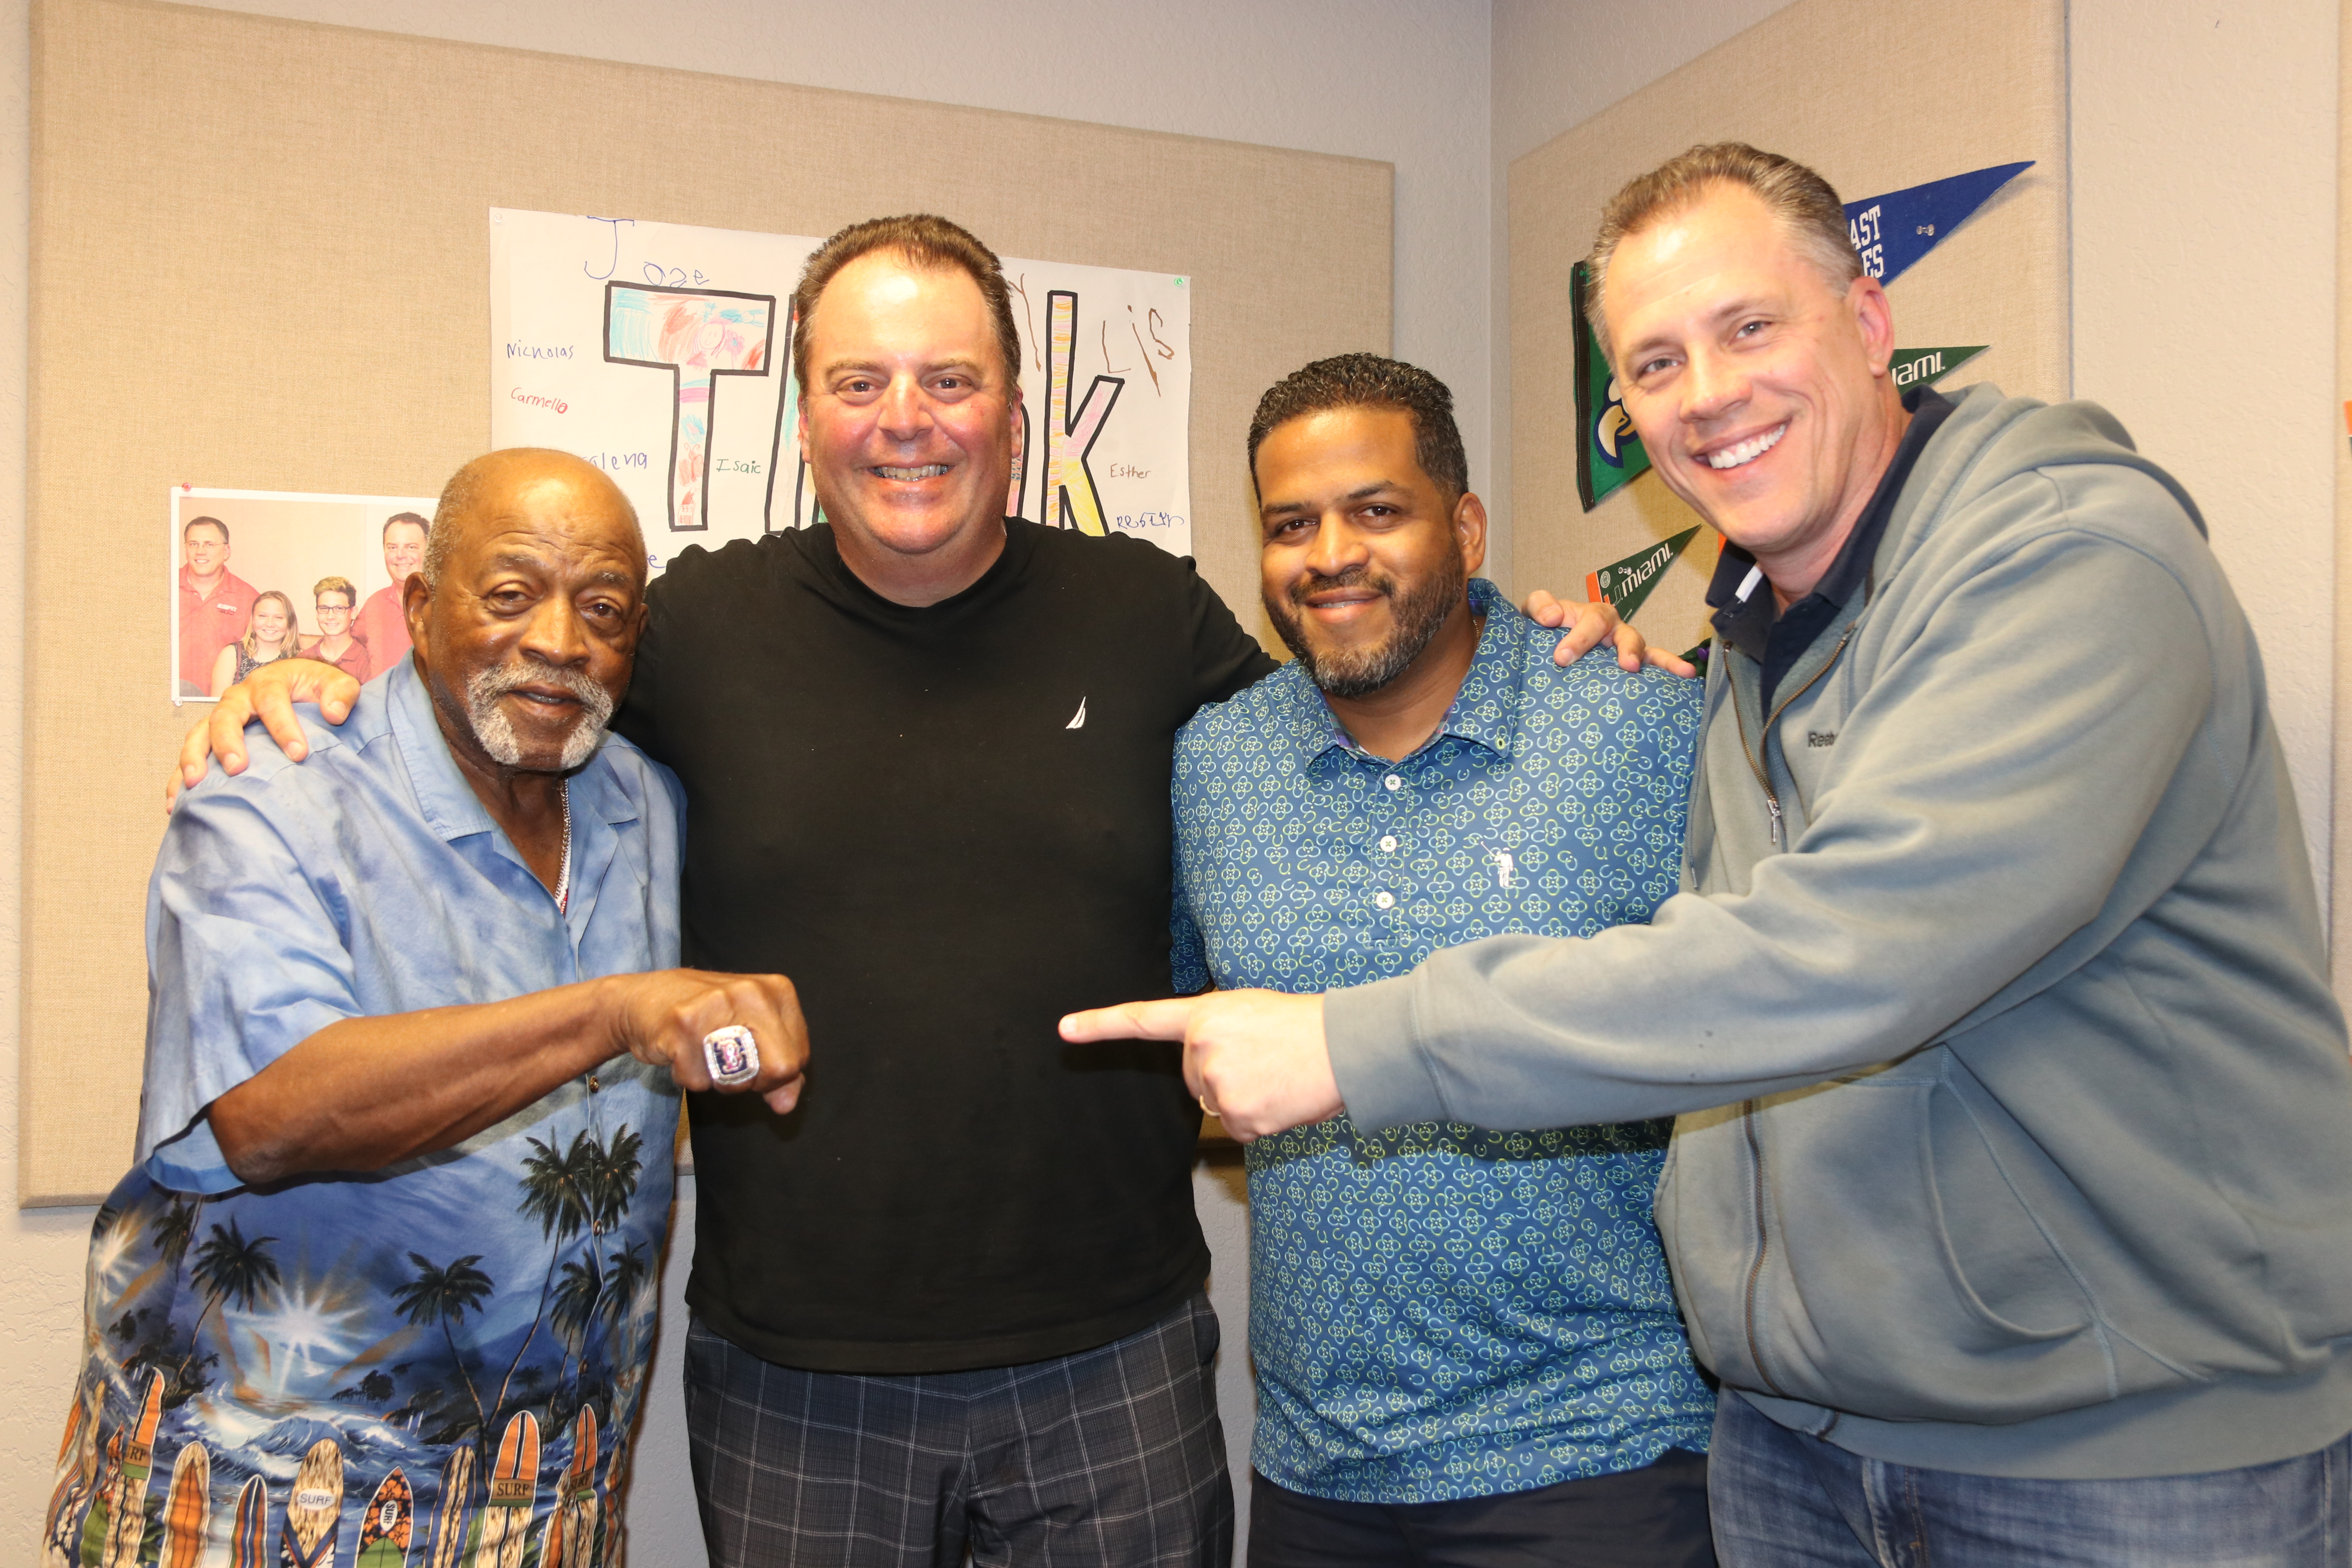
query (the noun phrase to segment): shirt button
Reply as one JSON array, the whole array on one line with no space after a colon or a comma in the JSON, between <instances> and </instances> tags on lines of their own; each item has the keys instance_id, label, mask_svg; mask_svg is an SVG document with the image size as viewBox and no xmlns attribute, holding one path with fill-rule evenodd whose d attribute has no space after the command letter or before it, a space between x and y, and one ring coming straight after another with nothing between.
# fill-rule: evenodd
<instances>
[{"instance_id":1,"label":"shirt button","mask_svg":"<svg viewBox=\"0 0 2352 1568\"><path fill-rule=\"evenodd\" d=\"M1400 776L1393 773L1386 776L1383 782L1387 789L1392 792L1401 788L1402 781Z\"/></svg>"},{"instance_id":2,"label":"shirt button","mask_svg":"<svg viewBox=\"0 0 2352 1568\"><path fill-rule=\"evenodd\" d=\"M592 1073L586 1078L586 1087L591 1095L599 1092L601 1086L598 1077Z\"/></svg>"},{"instance_id":3,"label":"shirt button","mask_svg":"<svg viewBox=\"0 0 2352 1568\"><path fill-rule=\"evenodd\" d=\"M1382 853L1392 853L1397 849L1398 841L1394 835L1384 837L1380 842L1379 847Z\"/></svg>"},{"instance_id":4,"label":"shirt button","mask_svg":"<svg viewBox=\"0 0 2352 1568\"><path fill-rule=\"evenodd\" d=\"M1384 910L1392 908L1395 902L1394 895L1391 891L1383 890L1377 894L1374 901L1377 907Z\"/></svg>"}]
</instances>

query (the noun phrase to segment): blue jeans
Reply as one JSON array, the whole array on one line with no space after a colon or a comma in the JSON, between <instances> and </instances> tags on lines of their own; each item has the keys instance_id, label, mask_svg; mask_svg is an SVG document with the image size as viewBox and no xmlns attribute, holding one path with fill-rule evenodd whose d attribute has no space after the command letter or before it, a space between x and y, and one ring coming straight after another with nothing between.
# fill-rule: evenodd
<instances>
[{"instance_id":1,"label":"blue jeans","mask_svg":"<svg viewBox=\"0 0 2352 1568\"><path fill-rule=\"evenodd\" d=\"M1718 1557L1726 1568L2024 1568L2127 1564L2134 1568L2344 1568L2352 1563L2352 1436L2304 1457L2228 1471L2119 1480L2065 1480L1986 1477L1871 1460L1777 1424L1727 1388L1722 1391L1710 1451L1710 1501Z\"/></svg>"}]
</instances>

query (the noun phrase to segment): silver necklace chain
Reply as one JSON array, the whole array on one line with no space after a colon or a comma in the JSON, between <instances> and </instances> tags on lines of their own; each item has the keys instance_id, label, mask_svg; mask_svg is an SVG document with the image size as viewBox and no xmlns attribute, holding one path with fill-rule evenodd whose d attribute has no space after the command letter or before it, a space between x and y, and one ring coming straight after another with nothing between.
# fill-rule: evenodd
<instances>
[{"instance_id":1,"label":"silver necklace chain","mask_svg":"<svg viewBox=\"0 0 2352 1568\"><path fill-rule=\"evenodd\" d=\"M554 897L561 913L568 911L568 896L572 869L572 815L569 803L568 783L568 779L559 782L562 812L561 858L562 864Z\"/></svg>"}]
</instances>

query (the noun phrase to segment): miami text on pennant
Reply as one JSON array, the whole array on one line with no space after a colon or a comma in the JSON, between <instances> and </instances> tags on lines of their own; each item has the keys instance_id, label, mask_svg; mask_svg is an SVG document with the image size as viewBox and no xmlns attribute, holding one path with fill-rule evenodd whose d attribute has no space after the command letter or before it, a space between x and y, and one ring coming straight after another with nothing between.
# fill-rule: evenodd
<instances>
[{"instance_id":1,"label":"miami text on pennant","mask_svg":"<svg viewBox=\"0 0 2352 1568\"><path fill-rule=\"evenodd\" d=\"M1586 587L1590 599L1610 601L1621 617L1630 621L1675 559L1680 555L1700 531L1695 527L1589 574Z\"/></svg>"},{"instance_id":2,"label":"miami text on pennant","mask_svg":"<svg viewBox=\"0 0 2352 1568\"><path fill-rule=\"evenodd\" d=\"M1889 373L1895 385L1899 391L1914 385L1931 384L1983 352L1988 345L1895 350L1890 357Z\"/></svg>"}]
</instances>

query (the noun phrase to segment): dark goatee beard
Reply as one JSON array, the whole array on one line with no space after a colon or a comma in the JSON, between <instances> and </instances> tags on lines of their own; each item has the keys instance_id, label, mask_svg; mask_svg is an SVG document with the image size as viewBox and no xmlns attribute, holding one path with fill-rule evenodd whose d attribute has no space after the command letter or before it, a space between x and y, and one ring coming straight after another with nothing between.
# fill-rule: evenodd
<instances>
[{"instance_id":1,"label":"dark goatee beard","mask_svg":"<svg viewBox=\"0 0 2352 1568\"><path fill-rule=\"evenodd\" d=\"M1335 576L1311 574L1294 583L1284 595L1265 595L1264 603L1276 631L1317 687L1328 695L1347 700L1370 695L1396 679L1427 647L1449 616L1466 595L1467 572L1458 554L1448 551L1444 567L1399 594L1394 579L1373 574L1368 566L1357 565ZM1390 598L1394 626L1388 638L1370 648L1320 652L1312 647L1304 631L1302 607L1307 595L1330 589L1367 587Z\"/></svg>"}]
</instances>

